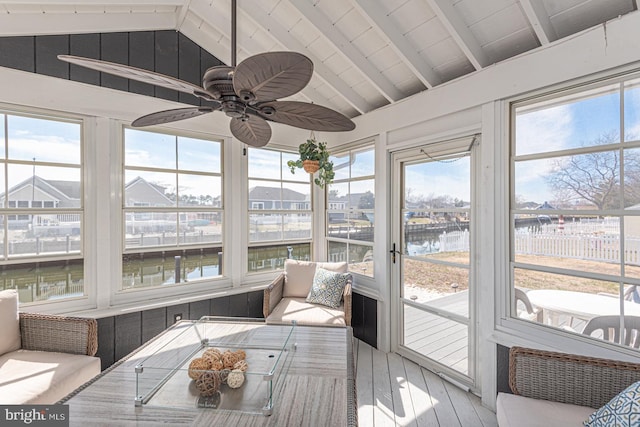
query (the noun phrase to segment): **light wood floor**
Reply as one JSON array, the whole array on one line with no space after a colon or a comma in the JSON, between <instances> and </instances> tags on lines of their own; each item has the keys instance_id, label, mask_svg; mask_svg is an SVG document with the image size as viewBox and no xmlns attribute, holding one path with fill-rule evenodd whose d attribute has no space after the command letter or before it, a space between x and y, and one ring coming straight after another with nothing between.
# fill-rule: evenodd
<instances>
[{"instance_id":1,"label":"light wood floor","mask_svg":"<svg viewBox=\"0 0 640 427\"><path fill-rule=\"evenodd\" d=\"M359 425L364 427L397 426L413 426L474 427L497 426L495 413L481 406L480 398L449 383L433 373L396 354L380 352L362 341L354 339L354 356L356 363L356 377Z\"/></svg>"}]
</instances>

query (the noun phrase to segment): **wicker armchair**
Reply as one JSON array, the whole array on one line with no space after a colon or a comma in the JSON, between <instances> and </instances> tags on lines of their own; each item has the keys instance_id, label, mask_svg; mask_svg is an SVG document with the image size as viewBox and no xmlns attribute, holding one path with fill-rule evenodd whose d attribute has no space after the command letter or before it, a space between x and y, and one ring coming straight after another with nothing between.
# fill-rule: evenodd
<instances>
[{"instance_id":1,"label":"wicker armchair","mask_svg":"<svg viewBox=\"0 0 640 427\"><path fill-rule=\"evenodd\" d=\"M282 273L271 282L264 291L263 312L266 322L277 324L288 323L295 321L301 325L346 326L351 326L352 310L352 276L348 278L343 294L342 305L338 308L334 309L317 304L306 303L304 297L308 294L313 274L308 278L308 272L300 275L300 269L310 268L310 271L315 271L316 265L324 268L335 269L335 271L346 272L346 263L323 263L299 262L288 260L285 264L285 273ZM287 292L287 273L291 279L292 274L297 274L309 280L306 289L299 289Z\"/></svg>"},{"instance_id":2,"label":"wicker armchair","mask_svg":"<svg viewBox=\"0 0 640 427\"><path fill-rule=\"evenodd\" d=\"M97 321L92 319L18 312L17 292L3 291L3 331L6 344L0 357L0 404L54 404L100 373L100 359L94 356L97 350Z\"/></svg>"},{"instance_id":3,"label":"wicker armchair","mask_svg":"<svg viewBox=\"0 0 640 427\"><path fill-rule=\"evenodd\" d=\"M20 332L23 350L46 351L93 356L97 353L97 321L94 319L20 312Z\"/></svg>"},{"instance_id":4,"label":"wicker armchair","mask_svg":"<svg viewBox=\"0 0 640 427\"><path fill-rule=\"evenodd\" d=\"M581 425L596 409L603 406L624 389L640 379L640 364L518 347L511 347L509 357L509 386L513 394L499 393L497 404L497 417L499 427L544 425L548 427Z\"/></svg>"}]
</instances>

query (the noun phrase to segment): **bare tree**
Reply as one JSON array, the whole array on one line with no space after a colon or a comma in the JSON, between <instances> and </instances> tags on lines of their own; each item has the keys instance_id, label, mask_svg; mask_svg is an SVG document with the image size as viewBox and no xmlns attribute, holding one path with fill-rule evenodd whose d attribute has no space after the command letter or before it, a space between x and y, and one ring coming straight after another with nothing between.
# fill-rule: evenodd
<instances>
[{"instance_id":1,"label":"bare tree","mask_svg":"<svg viewBox=\"0 0 640 427\"><path fill-rule=\"evenodd\" d=\"M556 200L561 200L565 203L578 202L586 202L594 205L600 210L610 208L619 208L621 200L620 186L621 182L620 150L614 149L606 151L578 154L555 160L550 175L546 178L554 193ZM624 155L625 179L625 206L629 205L640 201L640 158L635 150L625 150ZM595 145L603 145L618 142L616 135L608 134L600 137L595 141Z\"/></svg>"}]
</instances>

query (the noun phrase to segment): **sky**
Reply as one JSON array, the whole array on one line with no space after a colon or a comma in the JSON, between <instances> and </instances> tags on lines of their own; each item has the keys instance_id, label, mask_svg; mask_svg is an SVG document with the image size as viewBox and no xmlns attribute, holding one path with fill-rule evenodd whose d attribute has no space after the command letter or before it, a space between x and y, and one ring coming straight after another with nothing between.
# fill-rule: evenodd
<instances>
[{"instance_id":1,"label":"sky","mask_svg":"<svg viewBox=\"0 0 640 427\"><path fill-rule=\"evenodd\" d=\"M0 131L0 145L2 149L0 155L4 158L6 148L10 159L26 161L30 163L26 165L9 164L9 188L33 176L34 170L33 161L34 157L37 162L51 162L68 164L73 167L57 167L36 165L35 170L36 174L46 179L69 180L80 181L80 136L81 128L78 123L62 122L29 117L0 115L3 122ZM7 117L8 139L8 147L4 146L5 142L4 133L4 121ZM0 182L4 187L4 172L0 176Z\"/></svg>"},{"instance_id":2,"label":"sky","mask_svg":"<svg viewBox=\"0 0 640 427\"><path fill-rule=\"evenodd\" d=\"M620 98L619 92L614 92L579 100L571 100L563 104L531 111L525 108L518 112L516 122L516 155L525 155L594 145L599 138L608 135L618 138L621 133L619 112ZM554 196L545 179L551 169L552 159L518 162L516 168L516 197L526 201L541 203L553 200ZM640 139L640 87L625 90L625 109L624 113L625 129L622 133L627 136L627 140Z\"/></svg>"},{"instance_id":3,"label":"sky","mask_svg":"<svg viewBox=\"0 0 640 427\"><path fill-rule=\"evenodd\" d=\"M620 98L619 92L610 90L582 99L554 100L556 104L524 107L518 111L516 122L517 155L526 155L591 145L602 135L620 135L620 120L618 113ZM178 167L198 172L221 172L221 144L217 142L167 135L127 128L125 154L127 166L154 167L174 169L176 165L176 138L179 149ZM8 158L26 161L65 163L74 166L80 165L80 125L76 123L8 115ZM416 196L448 196L468 201L470 197L469 191L470 165L468 159L455 162L426 162L406 167L406 187ZM518 163L516 170L516 196L523 200L541 203L555 198L545 180L551 166L550 160L532 160ZM309 176L301 170L292 175L285 162L298 158L295 153L280 153L275 151L250 149L249 173L252 178L284 180L306 183ZM351 165L349 156L331 156L335 166L336 179L374 175L374 151L370 149L355 153L355 159ZM628 139L640 139L640 81L635 81L636 86L625 90L625 134ZM179 187L187 193L217 196L221 193L220 180L191 174L182 174ZM36 165L36 174L46 179L79 180L79 168ZM175 175L150 172L128 171L126 180L139 175L150 181L175 189ZM10 165L10 187L32 176L33 164ZM353 194L374 190L372 180L353 183L350 190ZM331 187L342 195L347 193L347 186L338 184ZM0 129L0 144L4 143L4 125ZM291 184L291 188L297 191L303 186Z\"/></svg>"},{"instance_id":4,"label":"sky","mask_svg":"<svg viewBox=\"0 0 640 427\"><path fill-rule=\"evenodd\" d=\"M432 197L447 196L468 202L470 201L470 182L471 178L470 165L470 156L461 157L456 160L452 159L437 161L426 160L422 163L413 164L405 166L405 197L427 198Z\"/></svg>"},{"instance_id":5,"label":"sky","mask_svg":"<svg viewBox=\"0 0 640 427\"><path fill-rule=\"evenodd\" d=\"M221 143L213 141L183 137L130 129L125 129L125 167L149 167L162 168L175 171L176 167L187 172L197 172L220 173L222 169L221 160ZM125 183L139 176L152 183L159 184L165 187L167 193L174 193L177 186L179 195L186 195L219 197L222 193L222 181L220 176L211 176L188 173L179 173L176 180L176 173L133 170L125 170Z\"/></svg>"}]
</instances>

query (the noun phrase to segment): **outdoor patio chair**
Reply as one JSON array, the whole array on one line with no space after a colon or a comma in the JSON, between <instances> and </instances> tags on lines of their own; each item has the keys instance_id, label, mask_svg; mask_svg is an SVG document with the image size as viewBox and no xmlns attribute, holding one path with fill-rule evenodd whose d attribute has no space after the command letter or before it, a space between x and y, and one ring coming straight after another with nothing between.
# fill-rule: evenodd
<instances>
[{"instance_id":1,"label":"outdoor patio chair","mask_svg":"<svg viewBox=\"0 0 640 427\"><path fill-rule=\"evenodd\" d=\"M616 315L610 315L608 316L600 316L590 319L586 325L582 333L591 336L595 336L604 340L617 343L621 343L620 338L620 317ZM624 316L624 332L623 341L624 345L630 346L634 348L640 348L640 317L636 316Z\"/></svg>"},{"instance_id":2,"label":"outdoor patio chair","mask_svg":"<svg viewBox=\"0 0 640 427\"><path fill-rule=\"evenodd\" d=\"M515 310L519 317L528 320L535 321L541 323L543 322L543 313L542 308L534 307L527 296L525 291L519 288L515 288ZM525 309L518 312L518 305L519 301Z\"/></svg>"},{"instance_id":3,"label":"outdoor patio chair","mask_svg":"<svg viewBox=\"0 0 640 427\"><path fill-rule=\"evenodd\" d=\"M625 301L632 301L636 303L640 303L640 294L638 290L638 285L630 285L625 288L623 297ZM618 294L609 293L603 292L598 292L598 295L608 296L618 298Z\"/></svg>"}]
</instances>

